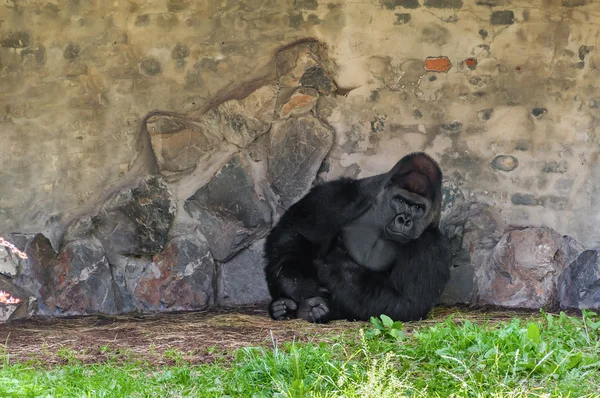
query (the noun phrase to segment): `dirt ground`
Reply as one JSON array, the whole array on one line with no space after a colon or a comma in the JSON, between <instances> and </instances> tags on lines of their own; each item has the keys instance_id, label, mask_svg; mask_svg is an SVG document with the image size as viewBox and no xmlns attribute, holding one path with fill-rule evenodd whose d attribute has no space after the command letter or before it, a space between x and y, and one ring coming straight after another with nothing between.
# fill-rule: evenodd
<instances>
[{"instance_id":1,"label":"dirt ground","mask_svg":"<svg viewBox=\"0 0 600 398\"><path fill-rule=\"evenodd\" d=\"M271 346L289 341L329 342L346 331L355 331L368 325L364 322L335 321L324 325L316 325L301 321L271 321L264 308L244 307L225 309L213 309L204 312L134 316L96 316L69 318L44 318L16 321L6 324L0 324L0 353L12 363L32 361L49 365L66 363L72 358L88 363L101 362L107 360L146 360L156 365L169 364L181 359L193 363L208 363L218 359L226 359L237 348L248 346ZM452 314L457 321L468 319L478 322L495 322L516 317L531 317L540 314L528 312L476 310L463 308L435 308L429 319L418 322L406 323L404 327L407 331L443 320Z\"/></svg>"}]
</instances>

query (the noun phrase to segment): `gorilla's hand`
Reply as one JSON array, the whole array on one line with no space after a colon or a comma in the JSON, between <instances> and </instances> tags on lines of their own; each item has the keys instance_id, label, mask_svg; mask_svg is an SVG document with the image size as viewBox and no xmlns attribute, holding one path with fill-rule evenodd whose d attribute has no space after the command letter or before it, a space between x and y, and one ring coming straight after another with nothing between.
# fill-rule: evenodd
<instances>
[{"instance_id":1,"label":"gorilla's hand","mask_svg":"<svg viewBox=\"0 0 600 398\"><path fill-rule=\"evenodd\" d=\"M312 297L301 302L298 308L297 315L298 317L313 323L324 323L329 320L328 316L330 312L329 308L325 299L321 297Z\"/></svg>"},{"instance_id":2,"label":"gorilla's hand","mask_svg":"<svg viewBox=\"0 0 600 398\"><path fill-rule=\"evenodd\" d=\"M281 298L272 301L269 306L269 311L272 318L276 320L284 320L286 319L295 318L295 312L298 307L295 301L285 298Z\"/></svg>"}]
</instances>

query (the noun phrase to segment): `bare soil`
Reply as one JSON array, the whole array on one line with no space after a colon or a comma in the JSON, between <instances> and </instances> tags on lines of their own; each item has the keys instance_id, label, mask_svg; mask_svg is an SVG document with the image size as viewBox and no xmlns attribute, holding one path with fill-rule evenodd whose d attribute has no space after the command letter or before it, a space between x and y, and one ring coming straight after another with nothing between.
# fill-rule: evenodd
<instances>
[{"instance_id":1,"label":"bare soil","mask_svg":"<svg viewBox=\"0 0 600 398\"><path fill-rule=\"evenodd\" d=\"M97 316L62 318L39 318L15 321L0 325L0 353L11 362L31 362L43 365L64 364L74 359L86 363L95 363L107 361L146 361L154 365L173 364L180 360L197 364L230 359L236 348L255 346L271 346L291 341L316 342L331 342L345 332L355 332L362 327L369 326L366 322L335 321L324 325L317 325L298 320L288 321L272 321L263 307L240 307L242 308L214 309L200 312L135 316ZM405 331L442 321L452 314L456 321L467 319L476 322L496 322L516 317L534 317L539 314L530 312L438 307L425 321L405 323Z\"/></svg>"}]
</instances>

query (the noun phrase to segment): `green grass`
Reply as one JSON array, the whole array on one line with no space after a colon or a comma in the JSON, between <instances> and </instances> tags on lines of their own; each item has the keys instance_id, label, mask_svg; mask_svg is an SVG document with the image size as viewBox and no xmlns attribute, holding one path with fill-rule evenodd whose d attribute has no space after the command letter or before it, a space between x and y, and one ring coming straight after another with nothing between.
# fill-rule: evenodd
<instances>
[{"instance_id":1,"label":"green grass","mask_svg":"<svg viewBox=\"0 0 600 398\"><path fill-rule=\"evenodd\" d=\"M49 367L38 364L10 364L7 358L0 368L0 397L122 397L172 397L187 396L210 397L349 397L502 396L600 396L600 318L592 312L584 312L583 317L543 314L532 322L518 319L496 324L478 324L465 320L448 319L432 326L419 327L412 333L404 333L402 323L394 323L385 316L372 320L372 326L357 333L346 333L330 344L286 344L269 348L245 348L237 351L233 360L226 360L208 365L192 365L183 360L185 356L175 351L165 354L175 365L156 367L149 363L108 360L104 363L84 365L66 351L62 353L67 365Z\"/></svg>"}]
</instances>

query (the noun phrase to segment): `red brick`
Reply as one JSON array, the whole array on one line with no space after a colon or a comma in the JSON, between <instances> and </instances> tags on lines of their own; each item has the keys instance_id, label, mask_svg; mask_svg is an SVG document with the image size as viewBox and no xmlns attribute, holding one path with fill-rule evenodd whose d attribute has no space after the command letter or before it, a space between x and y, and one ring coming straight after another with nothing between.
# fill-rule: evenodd
<instances>
[{"instance_id":1,"label":"red brick","mask_svg":"<svg viewBox=\"0 0 600 398\"><path fill-rule=\"evenodd\" d=\"M438 57L429 57L425 60L424 67L427 71L443 72L447 72L452 66L449 58L444 56Z\"/></svg>"}]
</instances>

